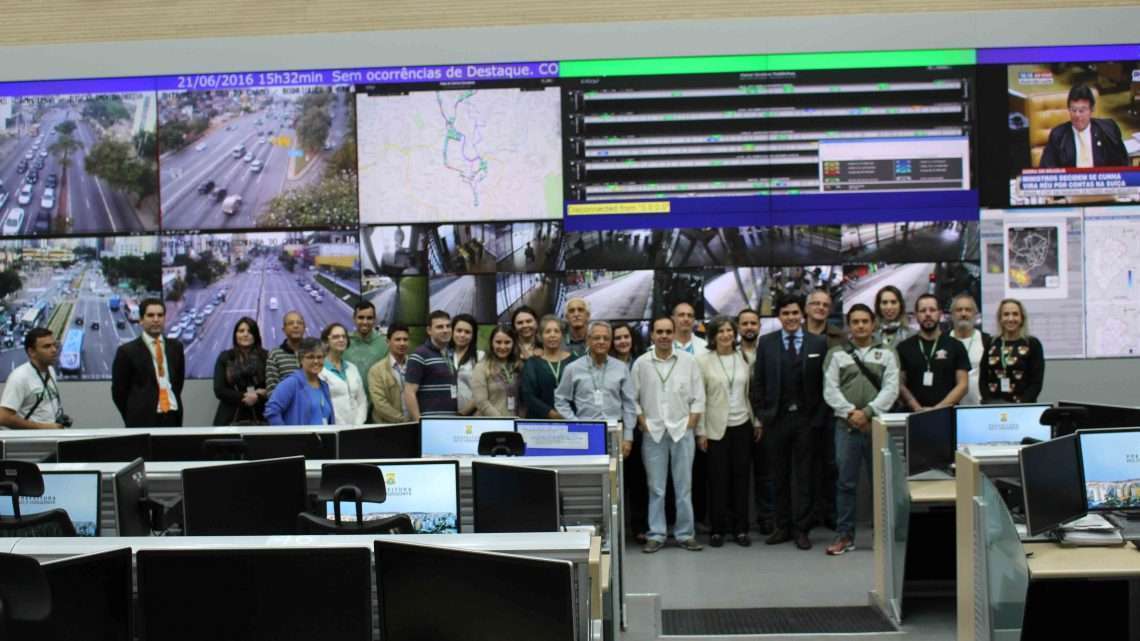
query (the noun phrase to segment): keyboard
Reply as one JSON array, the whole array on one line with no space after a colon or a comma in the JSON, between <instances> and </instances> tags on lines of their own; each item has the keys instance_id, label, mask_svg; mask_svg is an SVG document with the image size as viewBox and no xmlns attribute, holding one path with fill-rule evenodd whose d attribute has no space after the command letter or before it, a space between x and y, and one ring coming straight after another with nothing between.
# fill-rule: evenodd
<instances>
[{"instance_id":1,"label":"keyboard","mask_svg":"<svg viewBox=\"0 0 1140 641\"><path fill-rule=\"evenodd\" d=\"M967 453L975 458L982 459L1011 458L1016 459L1020 450L1023 446L1019 444L974 444L968 445L964 448Z\"/></svg>"}]
</instances>

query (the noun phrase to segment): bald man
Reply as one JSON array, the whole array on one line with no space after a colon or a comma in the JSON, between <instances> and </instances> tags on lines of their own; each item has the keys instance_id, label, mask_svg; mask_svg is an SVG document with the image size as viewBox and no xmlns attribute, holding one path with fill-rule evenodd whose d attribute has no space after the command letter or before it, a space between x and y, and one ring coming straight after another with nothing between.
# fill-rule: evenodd
<instances>
[{"instance_id":1,"label":"bald man","mask_svg":"<svg viewBox=\"0 0 1140 641\"><path fill-rule=\"evenodd\" d=\"M300 362L297 355L297 350L305 335L306 325L301 313L292 309L283 316L283 332L286 337L279 347L274 348L269 352L266 365L267 394L271 394L278 383L292 372L300 368Z\"/></svg>"},{"instance_id":2,"label":"bald man","mask_svg":"<svg viewBox=\"0 0 1140 641\"><path fill-rule=\"evenodd\" d=\"M586 353L587 349L587 330L590 318L590 309L586 300L579 297L569 299L565 311L565 318L569 328L565 339L566 349L578 357Z\"/></svg>"}]
</instances>

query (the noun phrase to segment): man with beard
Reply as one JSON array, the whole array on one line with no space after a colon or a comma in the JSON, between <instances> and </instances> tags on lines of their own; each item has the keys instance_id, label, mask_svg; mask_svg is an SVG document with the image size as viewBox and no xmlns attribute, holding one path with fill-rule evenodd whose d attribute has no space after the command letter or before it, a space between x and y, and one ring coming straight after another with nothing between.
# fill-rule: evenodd
<instances>
[{"instance_id":1,"label":"man with beard","mask_svg":"<svg viewBox=\"0 0 1140 641\"><path fill-rule=\"evenodd\" d=\"M739 312L736 318L738 330L740 334L740 349L746 362L751 365L755 363L757 344L761 325L759 313L750 308L746 308Z\"/></svg>"},{"instance_id":2,"label":"man with beard","mask_svg":"<svg viewBox=\"0 0 1140 641\"><path fill-rule=\"evenodd\" d=\"M963 293L954 298L951 305L951 313L954 325L952 336L962 343L968 355L971 368L969 374L968 390L960 403L967 405L976 405L981 403L981 399L979 387L979 365L984 354L988 352L991 342L991 336L985 333L976 327L976 320L978 312L976 301L971 295Z\"/></svg>"},{"instance_id":3,"label":"man with beard","mask_svg":"<svg viewBox=\"0 0 1140 641\"><path fill-rule=\"evenodd\" d=\"M956 405L966 395L970 365L969 357L961 342L951 337L942 335L940 323L942 313L936 297L931 294L924 294L917 299L915 307L916 318L921 332L898 343L897 352L900 363L900 394L906 406L912 411Z\"/></svg>"}]
</instances>

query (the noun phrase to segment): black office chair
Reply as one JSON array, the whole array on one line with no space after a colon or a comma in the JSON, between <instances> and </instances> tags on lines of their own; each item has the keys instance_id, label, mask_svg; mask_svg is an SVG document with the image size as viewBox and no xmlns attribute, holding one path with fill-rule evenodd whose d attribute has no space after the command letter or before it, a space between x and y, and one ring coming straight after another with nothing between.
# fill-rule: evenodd
<instances>
[{"instance_id":1,"label":"black office chair","mask_svg":"<svg viewBox=\"0 0 1140 641\"><path fill-rule=\"evenodd\" d=\"M334 507L334 519L330 520L322 514L303 512L298 515L298 532L304 534L378 534L415 533L409 515L399 514L377 520L365 521L363 517L363 502L382 503L386 500L386 486L381 469L376 465L352 463L327 463L322 466L321 485L316 497L319 507L332 500ZM353 521L343 521L340 506L342 501L353 501L357 518Z\"/></svg>"},{"instance_id":2,"label":"black office chair","mask_svg":"<svg viewBox=\"0 0 1140 641\"><path fill-rule=\"evenodd\" d=\"M482 456L524 456L526 451L526 443L521 433L508 431L494 431L481 434L478 445L477 453Z\"/></svg>"},{"instance_id":3,"label":"black office chair","mask_svg":"<svg viewBox=\"0 0 1140 641\"><path fill-rule=\"evenodd\" d=\"M247 451L246 444L242 438L212 438L203 440L201 446L203 456L202 460L213 461L245 460Z\"/></svg>"},{"instance_id":4,"label":"black office chair","mask_svg":"<svg viewBox=\"0 0 1140 641\"><path fill-rule=\"evenodd\" d=\"M39 497L44 495L44 483L42 474L36 464L23 461L6 461L0 461L0 497L9 496L12 503L12 517L0 517L0 536L15 537L72 537L77 535L73 523L65 510L55 509L27 516L21 515L19 499L23 497Z\"/></svg>"},{"instance_id":5,"label":"black office chair","mask_svg":"<svg viewBox=\"0 0 1140 641\"><path fill-rule=\"evenodd\" d=\"M50 619L52 598L50 586L45 573L36 559L20 555L0 553L0 639L19 641L41 637Z\"/></svg>"}]
</instances>

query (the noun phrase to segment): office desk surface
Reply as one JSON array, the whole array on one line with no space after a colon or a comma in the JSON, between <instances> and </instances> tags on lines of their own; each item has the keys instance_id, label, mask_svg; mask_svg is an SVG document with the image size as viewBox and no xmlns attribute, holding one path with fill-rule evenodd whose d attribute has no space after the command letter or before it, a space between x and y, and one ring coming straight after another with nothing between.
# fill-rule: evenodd
<instances>
[{"instance_id":1,"label":"office desk surface","mask_svg":"<svg viewBox=\"0 0 1140 641\"><path fill-rule=\"evenodd\" d=\"M1055 543L1028 543L1023 545L1027 554L1032 554L1027 559L1031 580L1082 578L1140 578L1140 549L1129 543L1123 546L1111 547L1062 547Z\"/></svg>"},{"instance_id":2,"label":"office desk surface","mask_svg":"<svg viewBox=\"0 0 1140 641\"><path fill-rule=\"evenodd\" d=\"M935 503L941 503L954 504L956 497L956 482L952 479L945 480L908 481L909 492L912 503L928 504Z\"/></svg>"}]
</instances>

